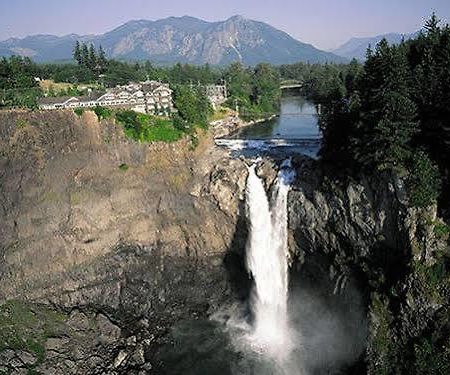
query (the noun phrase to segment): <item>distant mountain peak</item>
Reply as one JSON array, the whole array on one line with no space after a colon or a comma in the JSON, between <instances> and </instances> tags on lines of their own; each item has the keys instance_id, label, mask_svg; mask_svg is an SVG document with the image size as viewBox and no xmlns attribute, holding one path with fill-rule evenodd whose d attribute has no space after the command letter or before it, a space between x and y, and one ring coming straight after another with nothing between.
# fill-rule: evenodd
<instances>
[{"instance_id":1,"label":"distant mountain peak","mask_svg":"<svg viewBox=\"0 0 450 375\"><path fill-rule=\"evenodd\" d=\"M242 21L247 19L244 16L240 15L237 14L237 15L232 16L227 19L227 21Z\"/></svg>"},{"instance_id":2,"label":"distant mountain peak","mask_svg":"<svg viewBox=\"0 0 450 375\"><path fill-rule=\"evenodd\" d=\"M134 60L149 60L159 63L182 63L223 65L237 60L249 65L265 62L276 64L292 63L300 61L307 62L344 62L344 58L317 49L311 45L300 42L284 32L264 23L245 18L241 15L235 15L224 21L210 22L186 15L179 17L170 17L154 21L146 20L132 20L102 35L80 36L73 34L64 37L48 36L32 36L22 39L15 39L8 42L0 42L0 57L25 51L38 61L53 61L71 58L74 40L87 41L103 47L108 55L115 58Z\"/></svg>"},{"instance_id":3,"label":"distant mountain peak","mask_svg":"<svg viewBox=\"0 0 450 375\"><path fill-rule=\"evenodd\" d=\"M375 36L371 37L354 37L350 39L345 43L336 49L332 50L331 52L337 55L350 59L354 58L361 61L365 61L367 49L370 45L373 49L383 38L387 40L389 44L399 44L402 40L406 40L414 38L418 35L418 31L414 33L408 33L404 34L398 33L388 33Z\"/></svg>"}]
</instances>

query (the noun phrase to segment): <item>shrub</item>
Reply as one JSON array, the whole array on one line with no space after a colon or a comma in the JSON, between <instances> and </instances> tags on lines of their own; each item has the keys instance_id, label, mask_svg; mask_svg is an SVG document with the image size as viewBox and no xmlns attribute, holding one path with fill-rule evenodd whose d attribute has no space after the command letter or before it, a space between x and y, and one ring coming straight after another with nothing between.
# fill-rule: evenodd
<instances>
[{"instance_id":1,"label":"shrub","mask_svg":"<svg viewBox=\"0 0 450 375\"><path fill-rule=\"evenodd\" d=\"M415 207L425 207L429 206L435 202L439 196L441 185L441 180L438 168L434 164L430 159L426 153L422 151L417 151L411 158L409 165L409 176L407 182L410 194L411 202Z\"/></svg>"},{"instance_id":2,"label":"shrub","mask_svg":"<svg viewBox=\"0 0 450 375\"><path fill-rule=\"evenodd\" d=\"M93 110L97 116L99 121L103 119L106 119L111 117L113 113L111 109L104 107L100 106L96 106Z\"/></svg>"},{"instance_id":3,"label":"shrub","mask_svg":"<svg viewBox=\"0 0 450 375\"><path fill-rule=\"evenodd\" d=\"M126 163L123 163L119 165L119 169L122 171L126 171L130 168L129 167Z\"/></svg>"},{"instance_id":4,"label":"shrub","mask_svg":"<svg viewBox=\"0 0 450 375\"><path fill-rule=\"evenodd\" d=\"M396 339L396 335L393 326L394 319L389 307L389 303L387 298L376 293L374 293L371 298L370 314L372 318L372 325L371 330L372 332L371 345L368 350L368 358L369 360L368 373L372 375L388 375L396 372L394 369L398 366L398 354L399 348Z\"/></svg>"},{"instance_id":5,"label":"shrub","mask_svg":"<svg viewBox=\"0 0 450 375\"><path fill-rule=\"evenodd\" d=\"M84 109L82 108L76 108L75 107L74 112L77 116L81 117L84 111Z\"/></svg>"},{"instance_id":6,"label":"shrub","mask_svg":"<svg viewBox=\"0 0 450 375\"><path fill-rule=\"evenodd\" d=\"M450 233L450 226L444 223L435 223L434 226L433 232L440 238L445 239L449 237Z\"/></svg>"},{"instance_id":7,"label":"shrub","mask_svg":"<svg viewBox=\"0 0 450 375\"><path fill-rule=\"evenodd\" d=\"M154 142L161 141L170 143L178 140L182 138L184 134L184 132L174 126L172 120L160 118L143 114L139 114L133 111L121 111L116 114L116 120L124 125L126 136L136 141L143 142Z\"/></svg>"}]
</instances>

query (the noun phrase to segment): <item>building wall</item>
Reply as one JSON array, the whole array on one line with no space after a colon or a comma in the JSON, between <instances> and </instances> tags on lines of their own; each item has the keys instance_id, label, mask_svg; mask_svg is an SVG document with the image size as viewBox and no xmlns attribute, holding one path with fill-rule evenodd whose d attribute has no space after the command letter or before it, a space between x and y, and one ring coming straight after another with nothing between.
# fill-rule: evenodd
<instances>
[{"instance_id":1,"label":"building wall","mask_svg":"<svg viewBox=\"0 0 450 375\"><path fill-rule=\"evenodd\" d=\"M161 84L152 92L142 92L142 85L136 84L131 84L126 86L119 86L110 90L98 99L89 101L75 101L70 99L60 103L46 104L39 105L40 109L49 110L72 108L80 108L100 106L111 107L125 107L130 108L138 112L147 113L157 115L169 115L173 110L173 105L171 91L168 85Z\"/></svg>"}]
</instances>

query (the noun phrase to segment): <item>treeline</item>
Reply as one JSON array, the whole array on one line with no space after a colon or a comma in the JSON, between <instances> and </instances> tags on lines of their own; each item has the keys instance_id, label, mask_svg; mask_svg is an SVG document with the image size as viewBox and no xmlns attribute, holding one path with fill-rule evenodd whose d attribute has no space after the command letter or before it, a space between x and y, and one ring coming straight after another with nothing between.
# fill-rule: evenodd
<instances>
[{"instance_id":1,"label":"treeline","mask_svg":"<svg viewBox=\"0 0 450 375\"><path fill-rule=\"evenodd\" d=\"M320 119L325 143L321 151L323 159L353 170L383 170L392 169L408 175L408 184L414 206L426 206L436 201L442 191L441 200L448 207L448 173L450 162L450 30L448 25L441 26L434 15L416 39L390 46L384 39L373 49L368 49L366 62L362 65L354 61L347 65L306 66L302 64L280 67L283 77L303 79L305 92L322 108Z\"/></svg>"},{"instance_id":2,"label":"treeline","mask_svg":"<svg viewBox=\"0 0 450 375\"><path fill-rule=\"evenodd\" d=\"M235 63L225 68L212 67L207 64L202 66L197 66L186 64L176 64L172 66L156 66L149 62L128 63L106 58L104 50L100 47L97 51L94 46L77 43L74 49L74 58L78 64L36 64L28 58L13 57L9 59L3 58L0 65L0 88L6 87L13 91L3 92L1 106L6 107L16 106L35 107L37 98L44 96L44 92L40 89L34 77L52 80L57 83L69 83L74 85L73 91L78 84L95 84L101 88L112 87L138 81L153 80L167 82L172 86L187 85L194 87L200 85L227 83L229 98L227 105L234 109L237 105L244 117L259 117L276 112L280 95L280 75L277 69L267 64L261 64L255 67L246 67L239 63Z\"/></svg>"},{"instance_id":3,"label":"treeline","mask_svg":"<svg viewBox=\"0 0 450 375\"><path fill-rule=\"evenodd\" d=\"M36 100L42 93L35 78L39 76L40 72L39 66L30 59L13 56L9 58L4 57L0 59L0 108L19 107L33 108L36 107Z\"/></svg>"},{"instance_id":4,"label":"treeline","mask_svg":"<svg viewBox=\"0 0 450 375\"><path fill-rule=\"evenodd\" d=\"M252 118L263 117L277 112L281 95L280 84L280 74L276 68L268 64L260 64L255 67L245 67L239 63L232 63L223 73L223 80L227 82L228 92L229 96L227 104L230 108L238 107L239 111L243 117Z\"/></svg>"},{"instance_id":5,"label":"treeline","mask_svg":"<svg viewBox=\"0 0 450 375\"><path fill-rule=\"evenodd\" d=\"M100 44L98 51L96 50L93 44L88 45L85 43L81 43L77 41L74 48L73 53L73 58L79 65L99 74L103 73L106 71L108 63L105 52Z\"/></svg>"}]
</instances>

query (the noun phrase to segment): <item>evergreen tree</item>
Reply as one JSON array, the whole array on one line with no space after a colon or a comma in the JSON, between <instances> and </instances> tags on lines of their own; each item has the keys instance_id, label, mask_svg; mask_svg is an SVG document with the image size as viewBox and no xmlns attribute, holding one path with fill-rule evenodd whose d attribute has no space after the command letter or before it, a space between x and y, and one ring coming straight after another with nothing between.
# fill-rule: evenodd
<instances>
[{"instance_id":1,"label":"evergreen tree","mask_svg":"<svg viewBox=\"0 0 450 375\"><path fill-rule=\"evenodd\" d=\"M101 73L102 72L104 72L106 70L108 61L107 60L105 52L102 46L100 44L98 52L97 64L99 65Z\"/></svg>"},{"instance_id":2,"label":"evergreen tree","mask_svg":"<svg viewBox=\"0 0 450 375\"><path fill-rule=\"evenodd\" d=\"M87 67L92 70L96 70L97 64L97 57L94 45L92 44L90 44L88 48L88 54Z\"/></svg>"},{"instance_id":3,"label":"evergreen tree","mask_svg":"<svg viewBox=\"0 0 450 375\"><path fill-rule=\"evenodd\" d=\"M278 100L281 94L280 91L280 79L277 71L268 64L260 64L255 67L252 81L253 81L252 103L259 107L259 111L269 113L276 111L276 105L278 104Z\"/></svg>"},{"instance_id":4,"label":"evergreen tree","mask_svg":"<svg viewBox=\"0 0 450 375\"><path fill-rule=\"evenodd\" d=\"M429 20L427 20L424 26L425 31L426 29L427 36L434 38L438 36L440 29L439 25L440 21L437 17L435 13L433 11L432 15Z\"/></svg>"},{"instance_id":5,"label":"evergreen tree","mask_svg":"<svg viewBox=\"0 0 450 375\"><path fill-rule=\"evenodd\" d=\"M89 50L87 44L83 43L82 42L81 51L81 56L80 61L81 59L81 65L85 67L89 67Z\"/></svg>"},{"instance_id":6,"label":"evergreen tree","mask_svg":"<svg viewBox=\"0 0 450 375\"><path fill-rule=\"evenodd\" d=\"M412 151L411 139L417 130L418 124L416 120L416 108L413 102L409 98L398 92L391 92L386 95L382 118L378 122L375 127L371 144L372 148L371 162L374 162L380 169L391 168L397 168L405 163L411 155Z\"/></svg>"},{"instance_id":7,"label":"evergreen tree","mask_svg":"<svg viewBox=\"0 0 450 375\"><path fill-rule=\"evenodd\" d=\"M73 57L77 62L80 66L81 62L81 50L80 43L77 39L73 52Z\"/></svg>"}]
</instances>

